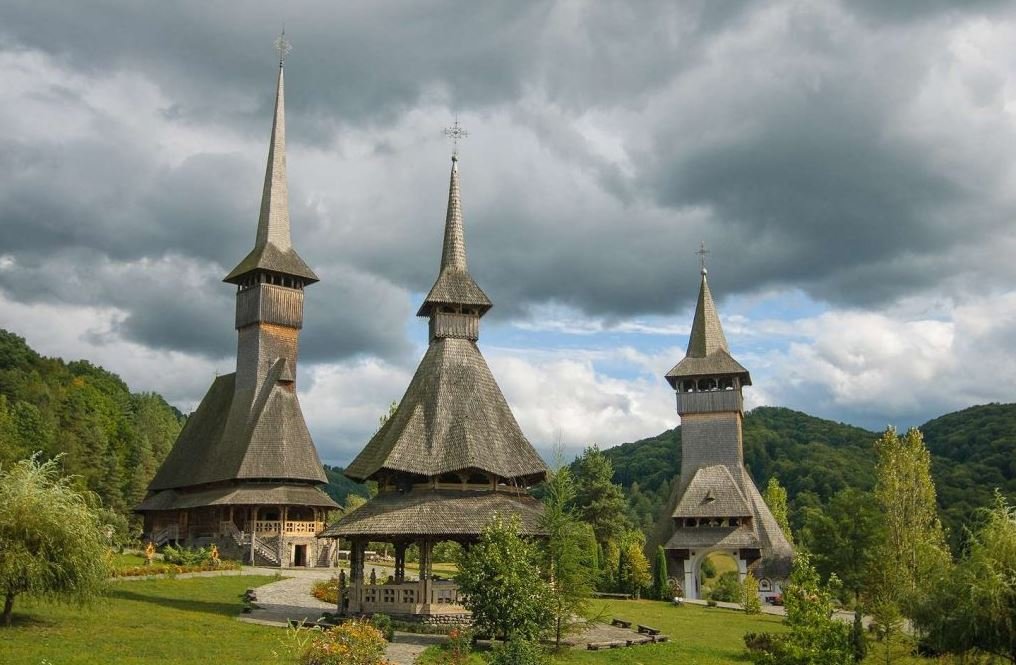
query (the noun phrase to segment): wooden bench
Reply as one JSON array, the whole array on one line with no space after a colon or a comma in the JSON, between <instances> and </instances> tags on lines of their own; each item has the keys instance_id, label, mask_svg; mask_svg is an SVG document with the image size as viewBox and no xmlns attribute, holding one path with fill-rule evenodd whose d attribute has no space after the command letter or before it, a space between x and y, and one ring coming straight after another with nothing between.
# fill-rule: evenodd
<instances>
[{"instance_id":1,"label":"wooden bench","mask_svg":"<svg viewBox=\"0 0 1016 665\"><path fill-rule=\"evenodd\" d=\"M628 642L620 640L610 640L612 641L591 642L587 644L587 650L595 651L603 649L610 649L626 647Z\"/></svg>"},{"instance_id":2,"label":"wooden bench","mask_svg":"<svg viewBox=\"0 0 1016 665\"><path fill-rule=\"evenodd\" d=\"M590 596L597 598L608 598L626 600L632 600L632 594L620 593L592 592Z\"/></svg>"},{"instance_id":3,"label":"wooden bench","mask_svg":"<svg viewBox=\"0 0 1016 665\"><path fill-rule=\"evenodd\" d=\"M639 624L637 627L637 631L640 633L646 634L650 636L656 636L660 634L660 630L645 625Z\"/></svg>"},{"instance_id":4,"label":"wooden bench","mask_svg":"<svg viewBox=\"0 0 1016 665\"><path fill-rule=\"evenodd\" d=\"M657 634L652 636L652 641L656 643L661 643L669 641L669 637L665 635Z\"/></svg>"},{"instance_id":5,"label":"wooden bench","mask_svg":"<svg viewBox=\"0 0 1016 665\"><path fill-rule=\"evenodd\" d=\"M647 636L641 636L628 639L627 644L629 647L637 645L646 644L654 642L654 638Z\"/></svg>"},{"instance_id":6,"label":"wooden bench","mask_svg":"<svg viewBox=\"0 0 1016 665\"><path fill-rule=\"evenodd\" d=\"M632 622L624 620L617 618L613 618L611 624L611 625L616 626L627 629L630 629Z\"/></svg>"}]
</instances>

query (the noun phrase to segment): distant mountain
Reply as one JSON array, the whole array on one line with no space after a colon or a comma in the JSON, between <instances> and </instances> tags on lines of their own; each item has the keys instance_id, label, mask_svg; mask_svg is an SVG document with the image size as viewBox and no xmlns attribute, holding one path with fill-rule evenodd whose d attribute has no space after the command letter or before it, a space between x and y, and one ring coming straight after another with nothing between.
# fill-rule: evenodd
<instances>
[{"instance_id":1,"label":"distant mountain","mask_svg":"<svg viewBox=\"0 0 1016 665\"><path fill-rule=\"evenodd\" d=\"M760 490L774 474L788 490L793 522L798 523L803 506L824 504L832 494L848 486L868 490L873 486L874 457L871 446L880 434L856 427L818 418L785 408L759 407L744 415L744 448L746 465ZM996 486L1016 501L1016 404L993 404L969 408L931 421L920 427L933 457L933 469L942 517L954 545L958 544L975 510L988 504ZM680 472L680 426L652 437L610 448L603 452L614 463L614 480L627 488L633 518L648 531L657 523L675 488L673 482Z\"/></svg>"}]
</instances>

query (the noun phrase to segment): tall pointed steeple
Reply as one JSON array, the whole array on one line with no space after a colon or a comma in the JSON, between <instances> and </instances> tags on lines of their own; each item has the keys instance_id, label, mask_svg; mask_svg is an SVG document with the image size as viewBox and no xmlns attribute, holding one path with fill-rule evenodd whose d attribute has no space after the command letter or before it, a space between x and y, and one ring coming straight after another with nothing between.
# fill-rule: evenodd
<instances>
[{"instance_id":1,"label":"tall pointed steeple","mask_svg":"<svg viewBox=\"0 0 1016 665\"><path fill-rule=\"evenodd\" d=\"M788 573L792 551L744 466L743 439L743 387L751 384L750 374L731 355L709 287L704 263L705 245L698 251L702 259L700 288L686 355L665 377L676 392L676 407L681 419L681 471L678 497L672 513L673 534L664 547L670 557L671 571L683 577L685 592L690 597L698 597L700 590L700 568L704 557L714 551L725 551L738 561L741 578L749 569L760 579L769 580L771 588Z\"/></svg>"},{"instance_id":2,"label":"tall pointed steeple","mask_svg":"<svg viewBox=\"0 0 1016 665\"><path fill-rule=\"evenodd\" d=\"M296 388L298 351L304 312L304 288L318 279L291 246L286 169L284 74L280 58L273 123L254 248L224 280L235 285L236 372L218 376L188 421L149 486L147 498L135 509L145 515L145 531L153 537L167 529L188 545L210 539L222 550L255 562L276 565L320 565L330 560L329 552L314 536L324 528L324 511L340 508L321 489L327 480L301 409ZM275 44L283 57L289 46L283 34Z\"/></svg>"},{"instance_id":3,"label":"tall pointed steeple","mask_svg":"<svg viewBox=\"0 0 1016 665\"><path fill-rule=\"evenodd\" d=\"M480 319L493 305L468 272L465 248L457 155L453 156L439 276L419 309L418 316L429 317L429 347L397 409L344 472L356 480L406 478L406 474L432 478L448 473L466 473L472 470L525 486L543 478L547 468L522 432L477 346Z\"/></svg>"},{"instance_id":4,"label":"tall pointed steeple","mask_svg":"<svg viewBox=\"0 0 1016 665\"><path fill-rule=\"evenodd\" d=\"M703 268L701 272L701 279L700 290L687 349L687 356L703 358L712 354L721 349L729 353L729 349L713 300L707 281L707 271Z\"/></svg>"},{"instance_id":5,"label":"tall pointed steeple","mask_svg":"<svg viewBox=\"0 0 1016 665\"><path fill-rule=\"evenodd\" d=\"M465 246L457 154L453 155L442 254L438 277L418 311L418 316L431 316L437 311L449 310L449 313L470 313L481 318L492 306L491 301L473 279L468 270Z\"/></svg>"},{"instance_id":6,"label":"tall pointed steeple","mask_svg":"<svg viewBox=\"0 0 1016 665\"><path fill-rule=\"evenodd\" d=\"M679 379L685 378L694 380L706 376L729 375L739 377L741 385L751 385L749 372L730 355L728 344L719 318L707 280L707 271L703 265L701 269L701 283L685 358L674 367L665 377L676 389Z\"/></svg>"},{"instance_id":7,"label":"tall pointed steeple","mask_svg":"<svg viewBox=\"0 0 1016 665\"><path fill-rule=\"evenodd\" d=\"M286 142L284 76L284 65L280 58L272 131L266 169L255 245L253 249L226 277L223 281L240 284L251 271L262 270L299 278L305 285L318 281L317 277L292 247L288 201L288 183L286 163Z\"/></svg>"}]
</instances>

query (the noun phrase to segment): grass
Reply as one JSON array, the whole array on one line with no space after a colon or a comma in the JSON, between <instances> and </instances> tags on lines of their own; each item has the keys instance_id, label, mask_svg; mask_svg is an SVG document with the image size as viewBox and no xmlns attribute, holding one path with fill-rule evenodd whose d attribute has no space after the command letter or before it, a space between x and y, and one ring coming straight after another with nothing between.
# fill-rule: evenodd
<instances>
[{"instance_id":1,"label":"grass","mask_svg":"<svg viewBox=\"0 0 1016 665\"><path fill-rule=\"evenodd\" d=\"M0 662L4 665L75 665L140 664L181 665L279 664L293 661L280 660L274 653L283 651L284 630L235 621L243 606L240 596L245 589L276 581L278 577L230 576L114 582L109 595L85 609L20 598L15 605L15 627L0 630ZM658 628L672 640L668 643L599 652L572 650L553 655L555 665L609 664L634 665L662 665L677 662L689 665L712 665L747 662L742 637L746 631L784 632L782 618L769 615L748 616L738 611L698 606L673 607L665 602L644 601L597 601L593 608L603 619L618 617ZM906 646L900 645L892 662L897 665L928 665L930 661L906 656ZM867 664L886 662L882 644L871 644ZM438 649L431 649L431 661L440 654ZM477 665L484 662L476 656L469 663Z\"/></svg>"},{"instance_id":2,"label":"grass","mask_svg":"<svg viewBox=\"0 0 1016 665\"><path fill-rule=\"evenodd\" d=\"M554 663L591 663L648 664L678 662L689 665L708 665L747 662L742 637L745 632L785 632L782 618L769 615L750 616L738 611L690 605L676 607L664 602L643 600L639 601L607 601L595 603L593 607L606 621L616 617L657 628L670 638L669 642L601 652L572 650L555 655Z\"/></svg>"},{"instance_id":3,"label":"grass","mask_svg":"<svg viewBox=\"0 0 1016 665\"><path fill-rule=\"evenodd\" d=\"M620 601L598 601L593 608L606 621L616 617L658 628L670 638L670 642L594 652L580 649L564 650L552 656L553 665L668 665L675 662L684 665L724 665L748 662L742 636L747 632L786 632L781 617L766 615L749 616L740 611L691 605L676 607L657 601ZM909 656L908 645L898 645L893 651L892 664L897 665L929 665L933 661ZM883 644L872 643L865 663L872 665L886 662ZM440 647L431 647L426 653L429 659L423 663L438 663Z\"/></svg>"},{"instance_id":4,"label":"grass","mask_svg":"<svg viewBox=\"0 0 1016 665\"><path fill-rule=\"evenodd\" d=\"M245 589L275 581L274 577L228 576L179 580L126 581L114 583L109 595L88 607L65 606L21 598L15 604L15 625L9 629L0 628L0 661L7 665L39 665L46 661L55 665L130 665L150 663L220 665L276 662L272 654L281 648L282 631L235 621L243 606L240 596Z\"/></svg>"}]
</instances>

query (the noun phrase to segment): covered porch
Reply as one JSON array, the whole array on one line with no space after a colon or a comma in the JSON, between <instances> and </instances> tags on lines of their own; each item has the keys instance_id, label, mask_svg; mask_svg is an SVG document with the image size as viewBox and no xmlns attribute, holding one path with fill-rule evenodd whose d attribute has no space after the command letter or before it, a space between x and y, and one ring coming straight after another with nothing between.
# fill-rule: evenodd
<instances>
[{"instance_id":1,"label":"covered porch","mask_svg":"<svg viewBox=\"0 0 1016 665\"><path fill-rule=\"evenodd\" d=\"M462 491L431 489L419 489L407 492L389 491L380 494L321 533L319 538L341 538L350 543L350 573L344 592L340 594L338 612L349 615L378 613L455 623L469 616L455 582L433 574L433 548L438 542L453 541L467 549L480 538L482 531L495 514L520 516L523 533L539 536L542 505L526 492L514 490ZM372 581L365 576L366 551L370 542L391 543L394 547L394 572L388 579ZM414 543L419 549L419 576L413 580L406 575L406 551Z\"/></svg>"}]
</instances>

